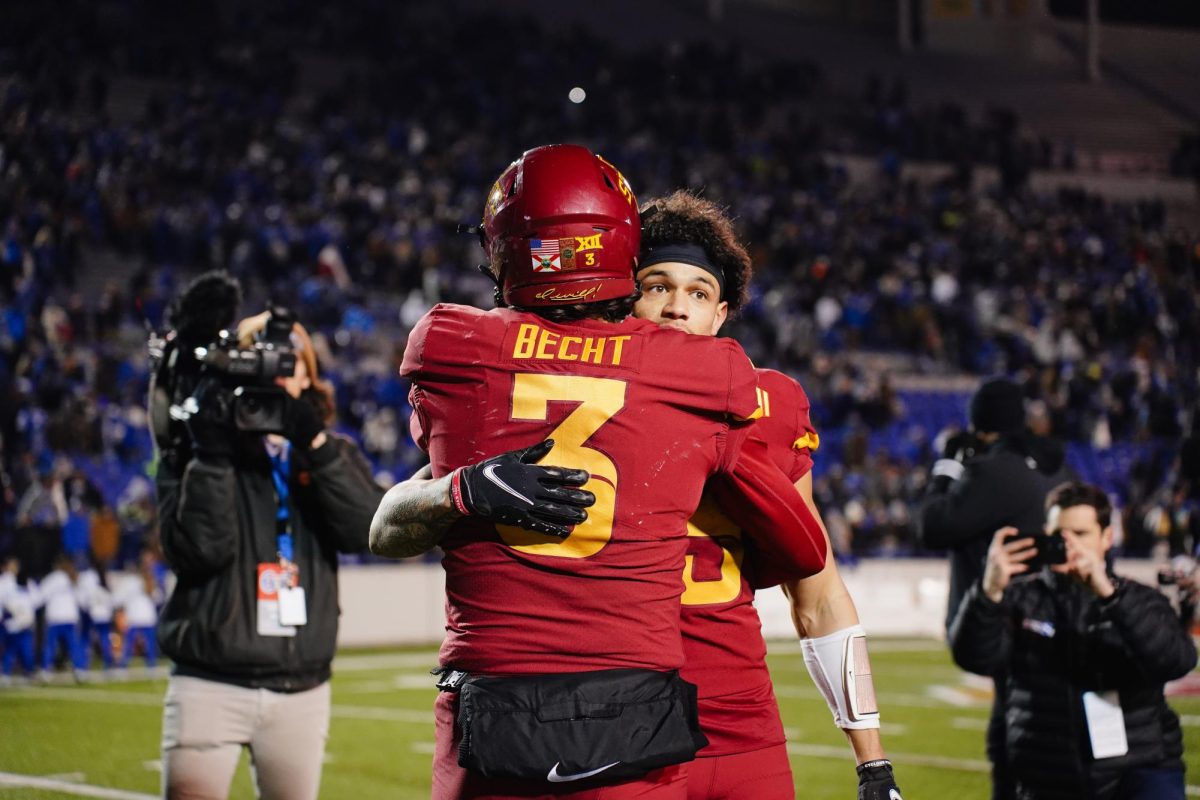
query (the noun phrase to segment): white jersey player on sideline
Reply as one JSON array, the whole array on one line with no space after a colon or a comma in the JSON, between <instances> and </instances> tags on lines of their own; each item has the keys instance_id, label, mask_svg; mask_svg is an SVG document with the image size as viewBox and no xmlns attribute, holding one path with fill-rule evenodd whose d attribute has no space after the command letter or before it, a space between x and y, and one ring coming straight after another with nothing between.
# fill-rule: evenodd
<instances>
[{"instance_id":1,"label":"white jersey player on sideline","mask_svg":"<svg viewBox=\"0 0 1200 800\"><path fill-rule=\"evenodd\" d=\"M112 626L115 610L115 600L107 585L107 577L95 568L89 568L80 574L77 589L77 595L80 608L90 621L90 628L84 638L83 645L86 653L91 653L91 635L95 636L100 648L102 662L105 669L111 669L114 665L111 638Z\"/></svg>"},{"instance_id":2,"label":"white jersey player on sideline","mask_svg":"<svg viewBox=\"0 0 1200 800\"><path fill-rule=\"evenodd\" d=\"M16 558L10 558L5 563L4 569L0 576L0 616L3 620L3 654L1 682L6 685L10 682L14 663L19 657L25 677L33 677L35 669L34 646L34 632L35 612L39 602L37 583L31 580L24 584L18 582L19 562Z\"/></svg>"},{"instance_id":3,"label":"white jersey player on sideline","mask_svg":"<svg viewBox=\"0 0 1200 800\"><path fill-rule=\"evenodd\" d=\"M136 580L130 580L118 589L114 597L115 606L123 611L126 629L123 642L120 667L127 667L132 656L135 643L140 640L143 646L146 666L153 668L157 662L157 643L155 631L158 620L158 608L155 597L158 593L157 589L148 589L147 584L150 580L144 571Z\"/></svg>"},{"instance_id":4,"label":"white jersey player on sideline","mask_svg":"<svg viewBox=\"0 0 1200 800\"><path fill-rule=\"evenodd\" d=\"M87 668L87 655L81 641L80 630L80 613L77 589L78 574L68 556L60 556L56 561L55 568L40 584L39 588L44 611L44 620L46 628L41 667L44 673L49 673L60 646L65 650L75 672L76 679L82 679L82 674Z\"/></svg>"}]
</instances>

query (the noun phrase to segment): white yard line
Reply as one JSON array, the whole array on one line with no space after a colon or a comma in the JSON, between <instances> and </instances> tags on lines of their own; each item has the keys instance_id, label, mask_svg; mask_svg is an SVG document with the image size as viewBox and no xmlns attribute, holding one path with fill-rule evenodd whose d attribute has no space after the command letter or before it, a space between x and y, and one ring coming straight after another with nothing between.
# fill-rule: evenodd
<instances>
[{"instance_id":1,"label":"white yard line","mask_svg":"<svg viewBox=\"0 0 1200 800\"><path fill-rule=\"evenodd\" d=\"M886 670L876 674L885 675L890 678L897 677L902 677L930 679L939 679L947 681L960 679L963 673L952 665L906 665L900 666L890 665ZM778 680L780 675L788 675L784 680L791 679L793 674L808 675L808 667L798 659L793 662L777 661L770 664L770 673Z\"/></svg>"},{"instance_id":2,"label":"white yard line","mask_svg":"<svg viewBox=\"0 0 1200 800\"><path fill-rule=\"evenodd\" d=\"M382 653L378 654L339 656L335 658L332 668L335 673L342 672L422 668L428 670L438 664L438 654L436 650L416 652L395 654Z\"/></svg>"},{"instance_id":3,"label":"white yard line","mask_svg":"<svg viewBox=\"0 0 1200 800\"><path fill-rule=\"evenodd\" d=\"M990 772L990 765L986 760L968 759L960 759L941 756L895 752L889 750L888 758L898 765L914 765L974 772ZM789 742L787 746L788 752L793 755L844 760L854 758L848 748L844 746L821 745Z\"/></svg>"},{"instance_id":4,"label":"white yard line","mask_svg":"<svg viewBox=\"0 0 1200 800\"><path fill-rule=\"evenodd\" d=\"M60 700L72 702L161 707L163 699L157 695L89 689L61 689L42 687L34 689L14 690L6 694L36 699ZM432 711L424 711L335 704L330 708L334 717L368 720L373 720L414 724L430 724L433 720Z\"/></svg>"},{"instance_id":5,"label":"white yard line","mask_svg":"<svg viewBox=\"0 0 1200 800\"><path fill-rule=\"evenodd\" d=\"M409 724L433 724L434 719L432 710L428 711L419 711L404 709L379 708L365 706L333 705L331 711L333 716L341 718L395 722Z\"/></svg>"},{"instance_id":6,"label":"white yard line","mask_svg":"<svg viewBox=\"0 0 1200 800\"><path fill-rule=\"evenodd\" d=\"M436 692L433 676L421 673L397 674L389 679L356 681L343 681L338 684L338 693L363 694L382 694L391 693L401 690L426 691L432 694Z\"/></svg>"},{"instance_id":7,"label":"white yard line","mask_svg":"<svg viewBox=\"0 0 1200 800\"><path fill-rule=\"evenodd\" d=\"M156 800L157 795L140 793L123 790L64 781L46 777L0 772L0 787L7 787L37 789L90 798L99 798L103 800Z\"/></svg>"},{"instance_id":8,"label":"white yard line","mask_svg":"<svg viewBox=\"0 0 1200 800\"><path fill-rule=\"evenodd\" d=\"M84 772L74 771L75 772L52 774L41 776L46 779L52 780L63 781L76 784L81 784L86 781L86 775Z\"/></svg>"},{"instance_id":9,"label":"white yard line","mask_svg":"<svg viewBox=\"0 0 1200 800\"><path fill-rule=\"evenodd\" d=\"M952 728L961 730L982 731L986 731L988 726L988 720L982 718L960 717L956 717L951 720L950 724Z\"/></svg>"},{"instance_id":10,"label":"white yard line","mask_svg":"<svg viewBox=\"0 0 1200 800\"><path fill-rule=\"evenodd\" d=\"M897 706L929 709L946 707L946 703L932 702L930 698L922 695L903 693L878 693L877 697L881 708L885 709L889 706ZM806 686L776 682L774 692L777 697L824 701L824 697L810 684Z\"/></svg>"},{"instance_id":11,"label":"white yard line","mask_svg":"<svg viewBox=\"0 0 1200 800\"><path fill-rule=\"evenodd\" d=\"M969 688L940 685L934 685L927 688L929 696L940 701L944 704L960 708L982 707L991 706L991 699L984 700L976 691Z\"/></svg>"},{"instance_id":12,"label":"white yard line","mask_svg":"<svg viewBox=\"0 0 1200 800\"><path fill-rule=\"evenodd\" d=\"M869 643L869 649L872 653L891 652L943 652L947 650L947 646L943 641L931 639L901 640L892 641L871 639ZM801 645L798 640L767 640L767 646L769 655L802 654Z\"/></svg>"}]
</instances>

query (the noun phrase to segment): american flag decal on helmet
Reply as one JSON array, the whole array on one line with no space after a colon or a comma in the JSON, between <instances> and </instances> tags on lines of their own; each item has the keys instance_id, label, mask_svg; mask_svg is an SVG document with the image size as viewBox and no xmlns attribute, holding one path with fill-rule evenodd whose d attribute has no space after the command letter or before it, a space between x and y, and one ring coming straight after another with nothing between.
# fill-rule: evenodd
<instances>
[{"instance_id":1,"label":"american flag decal on helmet","mask_svg":"<svg viewBox=\"0 0 1200 800\"><path fill-rule=\"evenodd\" d=\"M561 255L559 239L532 239L530 243L532 266L535 272L556 272L561 270Z\"/></svg>"}]
</instances>

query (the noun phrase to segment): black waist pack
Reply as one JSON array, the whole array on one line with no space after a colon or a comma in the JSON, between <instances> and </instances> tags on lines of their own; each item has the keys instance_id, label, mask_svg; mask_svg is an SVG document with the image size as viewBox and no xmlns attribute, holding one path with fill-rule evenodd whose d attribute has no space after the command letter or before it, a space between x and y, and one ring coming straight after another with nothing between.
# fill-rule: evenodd
<instances>
[{"instance_id":1,"label":"black waist pack","mask_svg":"<svg viewBox=\"0 0 1200 800\"><path fill-rule=\"evenodd\" d=\"M458 723L462 737L458 753L458 764L486 777L531 780L554 783L610 783L639 777L654 769L693 760L697 751L708 744L699 727L696 688L674 672L622 669L581 673L504 677L464 677L459 687Z\"/></svg>"}]
</instances>

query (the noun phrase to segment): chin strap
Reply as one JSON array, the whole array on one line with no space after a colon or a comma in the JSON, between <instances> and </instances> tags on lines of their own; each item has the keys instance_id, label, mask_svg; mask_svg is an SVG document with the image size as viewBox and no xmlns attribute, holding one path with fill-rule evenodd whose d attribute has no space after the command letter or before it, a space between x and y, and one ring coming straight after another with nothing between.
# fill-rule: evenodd
<instances>
[{"instance_id":1,"label":"chin strap","mask_svg":"<svg viewBox=\"0 0 1200 800\"><path fill-rule=\"evenodd\" d=\"M489 264L485 263L477 264L477 270L482 274L489 278L494 284L494 290L493 294L494 300L494 305L498 308L506 308L508 305L503 298L502 288L499 279L492 271Z\"/></svg>"},{"instance_id":2,"label":"chin strap","mask_svg":"<svg viewBox=\"0 0 1200 800\"><path fill-rule=\"evenodd\" d=\"M494 293L494 303L497 308L509 307L503 300L500 280L493 272L489 263L485 262L477 265L477 270L491 280L495 286ZM472 235L477 237L480 245L486 253L488 248L483 224L470 225L460 223L455 226L455 233L462 235Z\"/></svg>"}]
</instances>

